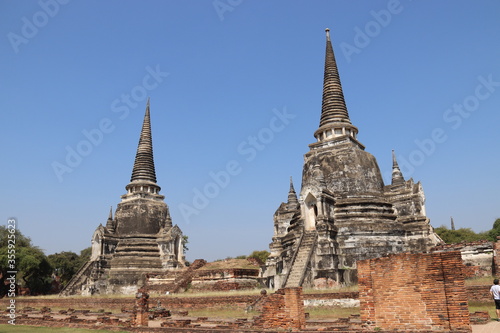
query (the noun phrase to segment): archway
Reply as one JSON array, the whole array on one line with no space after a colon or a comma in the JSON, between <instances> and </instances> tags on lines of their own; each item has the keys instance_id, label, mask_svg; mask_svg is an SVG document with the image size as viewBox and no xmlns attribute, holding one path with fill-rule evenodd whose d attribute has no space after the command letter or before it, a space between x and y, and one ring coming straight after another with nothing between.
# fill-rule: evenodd
<instances>
[{"instance_id":1,"label":"archway","mask_svg":"<svg viewBox=\"0 0 500 333\"><path fill-rule=\"evenodd\" d=\"M315 196L313 194L309 193L306 198L304 202L305 204L305 226L304 226L306 230L315 230L316 224L316 218L318 214L317 200Z\"/></svg>"},{"instance_id":2,"label":"archway","mask_svg":"<svg viewBox=\"0 0 500 333\"><path fill-rule=\"evenodd\" d=\"M102 236L97 232L96 231L92 240L92 251L90 260L93 261L98 260L99 258L102 254Z\"/></svg>"}]
</instances>

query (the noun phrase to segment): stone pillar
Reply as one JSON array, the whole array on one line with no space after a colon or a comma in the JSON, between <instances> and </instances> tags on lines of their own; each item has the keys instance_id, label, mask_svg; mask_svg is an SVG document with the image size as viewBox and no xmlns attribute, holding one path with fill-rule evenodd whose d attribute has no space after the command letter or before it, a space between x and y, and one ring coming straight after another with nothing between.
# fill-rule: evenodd
<instances>
[{"instance_id":1,"label":"stone pillar","mask_svg":"<svg viewBox=\"0 0 500 333\"><path fill-rule=\"evenodd\" d=\"M146 288L140 288L136 294L136 302L134 308L134 317L133 319L134 325L139 327L143 326L147 327L149 318L149 295L147 292Z\"/></svg>"}]
</instances>

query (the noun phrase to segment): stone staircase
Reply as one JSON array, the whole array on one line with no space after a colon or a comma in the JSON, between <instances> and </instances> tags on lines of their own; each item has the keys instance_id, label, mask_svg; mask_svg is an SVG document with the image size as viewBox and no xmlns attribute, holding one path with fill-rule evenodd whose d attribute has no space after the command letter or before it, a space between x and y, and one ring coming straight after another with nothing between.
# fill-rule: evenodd
<instances>
[{"instance_id":1,"label":"stone staircase","mask_svg":"<svg viewBox=\"0 0 500 333\"><path fill-rule=\"evenodd\" d=\"M74 290L75 287L78 286L82 285L84 281L81 279L85 279L89 276L92 269L95 263L95 261L89 261L81 267L59 294L61 296L67 296L78 293L80 291L78 290Z\"/></svg>"},{"instance_id":2,"label":"stone staircase","mask_svg":"<svg viewBox=\"0 0 500 333\"><path fill-rule=\"evenodd\" d=\"M176 293L182 290L182 289L186 289L189 284L192 280L196 270L206 265L206 261L202 259L196 259L189 267L184 273L179 276L174 280L172 288L170 290L171 293Z\"/></svg>"},{"instance_id":3,"label":"stone staircase","mask_svg":"<svg viewBox=\"0 0 500 333\"><path fill-rule=\"evenodd\" d=\"M284 287L288 288L293 287L300 287L302 284L306 270L316 243L317 235L316 231L306 231L302 237L301 241L299 245L296 253Z\"/></svg>"},{"instance_id":4,"label":"stone staircase","mask_svg":"<svg viewBox=\"0 0 500 333\"><path fill-rule=\"evenodd\" d=\"M189 267L177 270L165 272L161 274L154 276L150 276L147 281L147 287L149 291L153 291L161 294L170 293L176 293L184 291L192 281L193 277L197 274L197 270L206 265L206 261L202 259L196 259Z\"/></svg>"},{"instance_id":5,"label":"stone staircase","mask_svg":"<svg viewBox=\"0 0 500 333\"><path fill-rule=\"evenodd\" d=\"M154 238L127 238L123 239L118 243L113 260L111 262L112 269L143 268L162 270L162 264L160 258L160 253L158 245Z\"/></svg>"}]
</instances>

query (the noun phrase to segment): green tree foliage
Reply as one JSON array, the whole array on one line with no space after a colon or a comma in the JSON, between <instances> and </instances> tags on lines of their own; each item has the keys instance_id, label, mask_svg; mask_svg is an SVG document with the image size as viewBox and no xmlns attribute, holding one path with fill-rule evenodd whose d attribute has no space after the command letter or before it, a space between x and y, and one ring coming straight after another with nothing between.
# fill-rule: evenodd
<instances>
[{"instance_id":1,"label":"green tree foliage","mask_svg":"<svg viewBox=\"0 0 500 333\"><path fill-rule=\"evenodd\" d=\"M269 252L265 250L261 251L256 251L258 250L254 251L247 257L250 258L254 258L258 260L263 264L265 263L270 254Z\"/></svg>"},{"instance_id":2,"label":"green tree foliage","mask_svg":"<svg viewBox=\"0 0 500 333\"><path fill-rule=\"evenodd\" d=\"M269 252L265 250L261 251L254 250L250 255L239 255L235 257L233 257L229 256L224 259L218 259L214 261L220 261L232 259L243 259L252 258L256 259L263 264L267 259L270 254Z\"/></svg>"},{"instance_id":3,"label":"green tree foliage","mask_svg":"<svg viewBox=\"0 0 500 333\"><path fill-rule=\"evenodd\" d=\"M13 270L10 264L14 264L17 272L16 277L17 284L22 287L28 287L33 294L46 293L50 288L52 270L47 258L41 249L32 245L31 240L25 236L17 229L15 233L16 237L8 238L11 234L5 226L0 226L0 270L2 274L0 285L4 285L3 283L8 271ZM16 263L9 262L9 260L14 260ZM15 238L15 244L12 242ZM9 245L10 238L11 242Z\"/></svg>"},{"instance_id":4,"label":"green tree foliage","mask_svg":"<svg viewBox=\"0 0 500 333\"><path fill-rule=\"evenodd\" d=\"M80 252L80 256L73 252L63 252L49 255L48 258L49 262L51 265L54 275L59 276L61 285L64 287L78 271L80 268L88 262L91 256L92 248L88 247L81 251Z\"/></svg>"},{"instance_id":5,"label":"green tree foliage","mask_svg":"<svg viewBox=\"0 0 500 333\"><path fill-rule=\"evenodd\" d=\"M462 228L455 230L451 230L444 226L439 227L434 229L434 230L445 243L450 244L458 243L463 242L472 242L482 240L488 240L493 241L492 232L493 230L485 232L476 233L472 229L468 228Z\"/></svg>"},{"instance_id":6,"label":"green tree foliage","mask_svg":"<svg viewBox=\"0 0 500 333\"><path fill-rule=\"evenodd\" d=\"M92 250L91 246L80 251L79 261L79 265L81 266L88 262L90 259L92 251Z\"/></svg>"},{"instance_id":7,"label":"green tree foliage","mask_svg":"<svg viewBox=\"0 0 500 333\"><path fill-rule=\"evenodd\" d=\"M52 254L48 256L48 260L53 270L54 274L60 277L60 281L63 286L67 284L76 272L77 272L81 265L80 256L73 252L62 252L60 253Z\"/></svg>"},{"instance_id":8,"label":"green tree foliage","mask_svg":"<svg viewBox=\"0 0 500 333\"><path fill-rule=\"evenodd\" d=\"M50 286L52 279L51 275L52 269L44 253L37 247L34 246L30 247L22 247L17 251L18 255L17 264L18 272L18 278L20 277L24 282L24 286L28 287L32 294L46 293L50 290Z\"/></svg>"},{"instance_id":9,"label":"green tree foliage","mask_svg":"<svg viewBox=\"0 0 500 333\"><path fill-rule=\"evenodd\" d=\"M496 241L497 237L500 236L500 218L499 218L497 219L496 219L493 225L493 227L488 233L491 239L491 240Z\"/></svg>"}]
</instances>

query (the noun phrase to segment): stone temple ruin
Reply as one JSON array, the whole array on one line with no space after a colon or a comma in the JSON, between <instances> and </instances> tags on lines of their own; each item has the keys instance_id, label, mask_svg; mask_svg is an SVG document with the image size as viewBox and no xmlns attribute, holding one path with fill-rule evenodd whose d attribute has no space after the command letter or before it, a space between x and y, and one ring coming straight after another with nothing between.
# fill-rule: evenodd
<instances>
[{"instance_id":1,"label":"stone temple ruin","mask_svg":"<svg viewBox=\"0 0 500 333\"><path fill-rule=\"evenodd\" d=\"M291 180L287 202L280 205L274 216L274 235L270 246L271 254L262 269L260 278L270 289L301 287L327 288L339 284L357 282L357 261L406 252L417 253L427 252L442 241L433 231L425 212L425 197L421 183L404 179L393 152L392 180L390 185L385 185L375 157L366 151L364 145L357 139L358 129L351 123L344 97L329 33L327 28L322 107L319 127L314 134L317 142L309 145L310 151L305 156L300 194L297 196ZM148 101L131 179L113 217L112 210L105 225L99 225L92 238L92 254L89 262L80 269L62 292L63 295L80 294L133 294L148 280L157 281L161 290L177 290L169 285L172 281L180 285L194 277L209 276L187 270L184 262L182 230L172 223L168 207L156 181L151 134L150 107ZM237 274L230 279L237 279Z\"/></svg>"},{"instance_id":2,"label":"stone temple ruin","mask_svg":"<svg viewBox=\"0 0 500 333\"><path fill-rule=\"evenodd\" d=\"M126 187L127 193L121 196L121 201L117 206L114 218L111 210L105 226L99 225L92 237L92 252L90 260L79 270L61 293L63 295L81 294L88 295L96 293L103 294L119 293L124 294L134 294L143 283L147 274L160 274L185 267L183 236L182 232L178 226L172 224L168 206L164 201L164 196L159 194L161 188L157 185L153 154L150 118L150 106L148 101L130 182Z\"/></svg>"},{"instance_id":3,"label":"stone temple ruin","mask_svg":"<svg viewBox=\"0 0 500 333\"><path fill-rule=\"evenodd\" d=\"M322 107L319 127L314 134L317 142L309 145L310 150L304 157L301 192L298 198L291 181L287 203L282 203L274 214L274 234L270 248L271 253L264 268L263 276L268 287L277 288L301 286L323 288L338 284L356 282L357 261L405 252L427 252L442 241L434 232L425 211L425 196L421 183L404 179L393 153L392 183L385 186L375 157L366 151L364 145L357 139L358 129L351 123L345 102L329 32L327 28Z\"/></svg>"}]
</instances>

